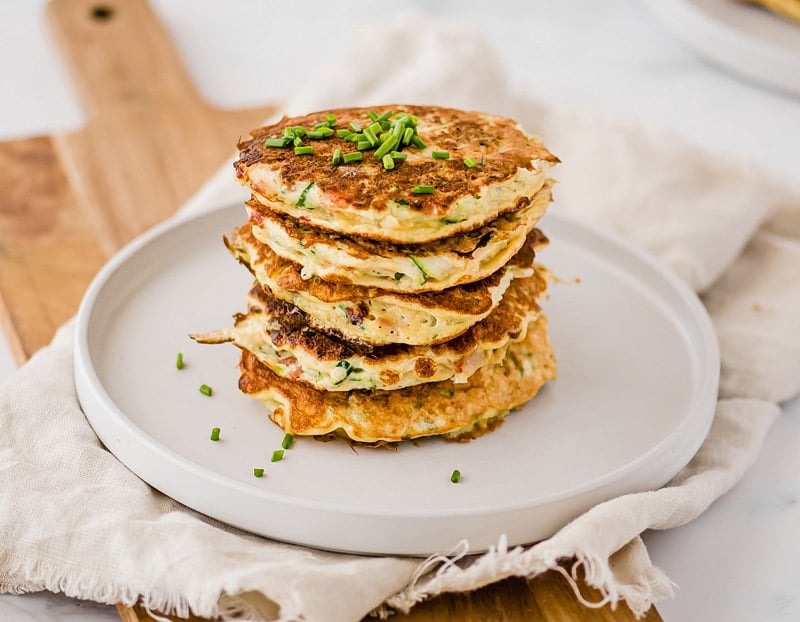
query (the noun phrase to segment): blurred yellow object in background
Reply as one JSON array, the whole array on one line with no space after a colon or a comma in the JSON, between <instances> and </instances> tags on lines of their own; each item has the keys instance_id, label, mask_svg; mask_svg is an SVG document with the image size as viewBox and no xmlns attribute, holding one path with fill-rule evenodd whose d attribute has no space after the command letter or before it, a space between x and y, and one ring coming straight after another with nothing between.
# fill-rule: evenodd
<instances>
[{"instance_id":1,"label":"blurred yellow object in background","mask_svg":"<svg viewBox=\"0 0 800 622\"><path fill-rule=\"evenodd\" d=\"M800 0L740 0L748 3L760 6L782 17L786 17L800 23Z\"/></svg>"}]
</instances>

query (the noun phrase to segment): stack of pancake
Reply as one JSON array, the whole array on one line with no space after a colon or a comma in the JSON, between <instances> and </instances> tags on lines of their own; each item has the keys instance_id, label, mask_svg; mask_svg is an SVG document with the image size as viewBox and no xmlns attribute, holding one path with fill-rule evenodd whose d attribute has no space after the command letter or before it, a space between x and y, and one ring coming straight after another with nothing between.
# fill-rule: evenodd
<instances>
[{"instance_id":1,"label":"stack of pancake","mask_svg":"<svg viewBox=\"0 0 800 622\"><path fill-rule=\"evenodd\" d=\"M232 342L242 350L239 389L264 403L272 420L293 435L342 435L362 443L383 443L435 435L466 440L495 427L506 413L531 399L545 382L556 377L556 368L539 302L546 288L546 271L534 264L534 253L547 239L534 226L552 200L548 168L558 161L536 137L526 135L514 121L493 115L437 107L396 105L379 109L353 108L324 111L258 128L240 146L236 177L251 190L247 222L224 239L230 251L256 278L247 298L248 312L234 316L234 327L192 337L204 343Z\"/></svg>"}]
</instances>

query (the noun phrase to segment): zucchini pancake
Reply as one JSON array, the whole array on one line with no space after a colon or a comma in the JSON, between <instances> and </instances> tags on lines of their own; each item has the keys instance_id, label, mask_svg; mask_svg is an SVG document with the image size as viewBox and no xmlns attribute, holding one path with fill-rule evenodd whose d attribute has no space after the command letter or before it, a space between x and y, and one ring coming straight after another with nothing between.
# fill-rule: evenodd
<instances>
[{"instance_id":1,"label":"zucchini pancake","mask_svg":"<svg viewBox=\"0 0 800 622\"><path fill-rule=\"evenodd\" d=\"M230 342L242 350L239 388L264 404L269 417L288 434L312 436L341 436L356 442L377 445L430 436L467 441L498 426L506 414L532 399L546 382L556 377L556 364L540 303L548 283L548 272L534 258L548 240L536 226L552 199L548 169L559 162L535 136L528 135L513 120L484 113L429 106L394 105L378 108L352 108L321 111L258 128L239 144L240 156L234 164L236 178L252 192L245 205L248 221L223 238L230 252L256 279L246 298L247 312L234 315L233 326L191 337L202 344Z\"/></svg>"}]
</instances>

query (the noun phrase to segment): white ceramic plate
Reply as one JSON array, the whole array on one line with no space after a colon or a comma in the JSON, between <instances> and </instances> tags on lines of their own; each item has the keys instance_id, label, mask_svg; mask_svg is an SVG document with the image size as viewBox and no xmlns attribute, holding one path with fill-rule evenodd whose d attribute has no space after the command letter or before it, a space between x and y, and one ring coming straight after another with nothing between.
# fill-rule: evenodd
<instances>
[{"instance_id":1,"label":"white ceramic plate","mask_svg":"<svg viewBox=\"0 0 800 622\"><path fill-rule=\"evenodd\" d=\"M760 85L800 96L800 25L775 15L759 7L735 0L648 0L649 7L680 40L708 61L738 76Z\"/></svg>"},{"instance_id":2,"label":"white ceramic plate","mask_svg":"<svg viewBox=\"0 0 800 622\"><path fill-rule=\"evenodd\" d=\"M85 414L107 448L147 483L200 512L255 533L320 548L363 553L424 554L447 551L464 538L472 551L486 550L504 533L512 545L543 539L593 505L618 495L660 487L690 460L708 431L716 400L719 358L712 326L697 298L655 261L608 236L552 214L543 225L552 243L540 256L562 279L581 281L554 285L546 306L560 377L495 431L465 445L434 439L402 445L398 450L352 449L345 443L298 439L281 462L269 462L273 450L279 447L284 433L268 420L260 404L237 391L239 351L231 345L198 345L186 334L227 326L234 312L242 311L251 276L224 249L220 235L245 220L243 208L234 206L192 219L164 224L125 248L99 273L86 294L79 313L75 355L76 385ZM211 428L221 427L221 441L209 441ZM464 474L460 484L449 482L456 467ZM199 393L201 383L214 388L211 398ZM177 352L184 354L185 369L176 370ZM252 468L263 467L267 475L257 480Z\"/></svg>"}]
</instances>

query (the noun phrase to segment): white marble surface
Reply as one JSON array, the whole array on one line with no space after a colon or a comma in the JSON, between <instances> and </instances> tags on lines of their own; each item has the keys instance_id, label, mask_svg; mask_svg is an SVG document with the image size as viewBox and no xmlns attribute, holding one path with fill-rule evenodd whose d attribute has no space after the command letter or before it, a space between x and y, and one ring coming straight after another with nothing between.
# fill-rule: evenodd
<instances>
[{"instance_id":1,"label":"white marble surface","mask_svg":"<svg viewBox=\"0 0 800 622\"><path fill-rule=\"evenodd\" d=\"M609 116L669 127L709 150L754 161L785 183L800 189L800 100L751 86L704 64L672 37L641 3L623 0L554 2L522 0L469 1L457 0L419 0L402 5L420 7L436 16L472 21L491 36L516 88L568 108L602 111ZM772 431L761 459L740 484L691 525L645 536L652 558L678 584L677 597L658 606L666 622L721 620L728 622L771 622L800 620L800 573L795 562L800 553L800 400L793 401ZM371 21L396 11L397 3L374 3L361 0L274 2L247 0L227 4L195 0L153 0L202 94L216 105L238 107L278 100L291 90L295 77L324 58L325 46L303 46L286 62L275 63L267 50L258 49L258 38L236 36L251 28L253 12L266 15L259 23L278 24L303 20L310 41L327 18L350 16L350 24ZM0 140L78 127L84 118L44 27L43 0L6 0L0 9ZM57 594L0 595L0 620L7 622L89 620L118 621L113 607L75 601ZM244 54L252 60L261 56L270 79L254 80L239 59ZM15 368L5 341L0 338L0 383ZM269 28L273 36L290 36L277 28Z\"/></svg>"}]
</instances>

